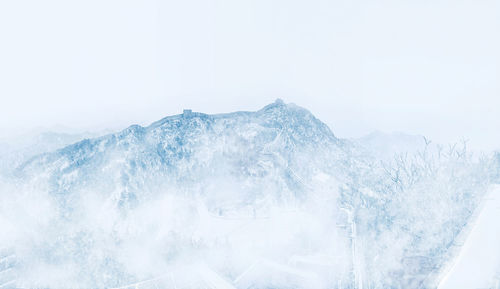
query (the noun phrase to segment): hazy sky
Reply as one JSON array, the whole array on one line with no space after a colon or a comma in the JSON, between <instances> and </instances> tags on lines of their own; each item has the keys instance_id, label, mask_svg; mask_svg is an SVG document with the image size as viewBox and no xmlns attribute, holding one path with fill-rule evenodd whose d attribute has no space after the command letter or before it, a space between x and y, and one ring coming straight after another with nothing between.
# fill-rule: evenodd
<instances>
[{"instance_id":1,"label":"hazy sky","mask_svg":"<svg viewBox=\"0 0 500 289\"><path fill-rule=\"evenodd\" d=\"M500 147L500 2L496 0L423 0L305 1L283 0L200 0L166 1L92 0L78 1L2 0L0 5L0 128L4 132L19 128L61 125L78 128L123 127L133 123L147 124L167 115L179 113L184 108L211 113L239 110L256 110L278 97L305 107L330 126L336 135L343 137L359 136L374 129L422 134L443 142L468 138L473 146L488 148Z\"/></svg>"}]
</instances>

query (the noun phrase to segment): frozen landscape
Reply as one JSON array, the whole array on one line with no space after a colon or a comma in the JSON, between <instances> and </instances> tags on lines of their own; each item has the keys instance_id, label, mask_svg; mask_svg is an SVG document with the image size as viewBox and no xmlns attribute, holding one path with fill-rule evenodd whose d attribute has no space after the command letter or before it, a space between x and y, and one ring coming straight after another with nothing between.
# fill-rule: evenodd
<instances>
[{"instance_id":1,"label":"frozen landscape","mask_svg":"<svg viewBox=\"0 0 500 289\"><path fill-rule=\"evenodd\" d=\"M500 4L499 0L363 0L355 1L333 0L140 0L20 0L0 2L0 289L466 289L500 289Z\"/></svg>"},{"instance_id":2,"label":"frozen landscape","mask_svg":"<svg viewBox=\"0 0 500 289\"><path fill-rule=\"evenodd\" d=\"M498 288L500 278L500 233L497 221L500 216L500 154L472 154L465 143L440 145L422 137L399 134L373 133L363 138L345 139L337 137L327 125L300 106L277 100L256 112L246 111L212 115L186 110L181 114L166 117L147 126L133 125L118 132L102 135L54 135L28 142L22 146L2 145L0 200L0 288L379 288Z\"/></svg>"}]
</instances>

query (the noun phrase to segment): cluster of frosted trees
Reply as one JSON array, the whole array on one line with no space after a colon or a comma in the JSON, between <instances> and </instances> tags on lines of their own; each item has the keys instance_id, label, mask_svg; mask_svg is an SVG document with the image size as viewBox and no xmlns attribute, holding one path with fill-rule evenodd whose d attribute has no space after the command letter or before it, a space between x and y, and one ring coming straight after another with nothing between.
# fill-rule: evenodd
<instances>
[{"instance_id":1,"label":"cluster of frosted trees","mask_svg":"<svg viewBox=\"0 0 500 289\"><path fill-rule=\"evenodd\" d=\"M354 269L357 284L363 283L367 288L408 288L433 286L438 270L451 256L450 248L480 202L490 183L498 181L499 171L500 155L478 157L467 151L466 143L446 147L432 145L427 140L424 148L418 153L396 155L392 162L373 160L362 162L352 170L349 183L342 188L342 206L352 208L357 230L356 240L357 254L361 256Z\"/></svg>"}]
</instances>

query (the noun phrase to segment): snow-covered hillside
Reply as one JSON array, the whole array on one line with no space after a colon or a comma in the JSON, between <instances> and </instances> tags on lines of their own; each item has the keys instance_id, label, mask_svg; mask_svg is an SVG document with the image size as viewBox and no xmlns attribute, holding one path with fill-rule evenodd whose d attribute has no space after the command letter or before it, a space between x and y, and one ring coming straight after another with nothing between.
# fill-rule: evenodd
<instances>
[{"instance_id":1,"label":"snow-covered hillside","mask_svg":"<svg viewBox=\"0 0 500 289\"><path fill-rule=\"evenodd\" d=\"M210 115L186 110L183 114L167 117L146 127L134 125L122 131L96 138L86 139L60 149L33 157L14 171L14 177L3 177L0 189L1 260L8 260L8 265L0 268L0 284L22 288L246 288L422 288L434 283L450 253L451 247L494 178L494 161L488 158L475 159L463 148L451 146L446 151L430 150L424 145L421 151L396 156L393 162L381 163L379 156L354 142L337 138L327 126L303 108L277 100L258 111Z\"/></svg>"},{"instance_id":2,"label":"snow-covered hillside","mask_svg":"<svg viewBox=\"0 0 500 289\"><path fill-rule=\"evenodd\" d=\"M348 158L345 144L331 133L328 127L305 110L294 105L288 105L278 101L256 112L241 112L219 115L209 115L187 111L183 114L165 118L146 127L134 125L118 133L79 142L52 153L44 154L31 160L19 168L18 174L25 179L42 178L48 184L51 194L67 196L96 186L104 194L123 206L132 206L143 199L151 197L156 189L174 186L188 194L194 192L209 196L211 187L220 192L222 183L236 188L241 199L272 199L280 202L295 201L318 175L327 174L342 175L342 167Z\"/></svg>"},{"instance_id":3,"label":"snow-covered hillside","mask_svg":"<svg viewBox=\"0 0 500 289\"><path fill-rule=\"evenodd\" d=\"M482 206L478 207L476 216L471 221L464 232L464 236L456 243L458 254L449 260L449 265L443 268L442 278L440 278L439 289L456 289L479 288L500 288L500 226L497 225L500 218L500 186L497 185L492 187L483 202Z\"/></svg>"},{"instance_id":4,"label":"snow-covered hillside","mask_svg":"<svg viewBox=\"0 0 500 289\"><path fill-rule=\"evenodd\" d=\"M53 151L87 138L97 137L106 133L103 132L87 132L71 133L62 131L40 130L30 132L26 132L20 135L14 136L7 138L0 139L0 174L3 175L9 174L19 166L31 158L37 155Z\"/></svg>"}]
</instances>

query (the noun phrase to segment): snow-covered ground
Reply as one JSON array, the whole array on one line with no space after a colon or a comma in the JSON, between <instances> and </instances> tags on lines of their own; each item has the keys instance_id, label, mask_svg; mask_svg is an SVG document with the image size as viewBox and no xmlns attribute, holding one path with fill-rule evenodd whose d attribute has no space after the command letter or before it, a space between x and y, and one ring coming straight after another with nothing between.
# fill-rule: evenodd
<instances>
[{"instance_id":1,"label":"snow-covered ground","mask_svg":"<svg viewBox=\"0 0 500 289\"><path fill-rule=\"evenodd\" d=\"M451 264L448 270L446 270L438 288L441 289L456 289L465 288L469 289L484 288L500 288L500 270L500 186L493 187L486 197L483 206L479 208L481 210L472 226L466 239L456 258Z\"/></svg>"},{"instance_id":2,"label":"snow-covered ground","mask_svg":"<svg viewBox=\"0 0 500 289\"><path fill-rule=\"evenodd\" d=\"M406 288L436 288L441 278L436 278L443 260L453 260L447 248L453 241L458 252L480 216L480 209L500 201L483 201L491 182L500 178L500 159L475 158L459 145L433 149L429 141L422 138L404 135L372 135L365 144L337 138L327 126L303 108L278 100L258 111L211 115L187 111L181 115L168 116L146 127L133 125L121 131L100 137L88 139L60 148L68 140L59 134L34 140L34 145L0 147L0 288L172 288ZM493 263L490 276L495 275L497 267ZM492 230L494 242L500 233ZM478 212L469 220L471 210Z\"/></svg>"}]
</instances>

